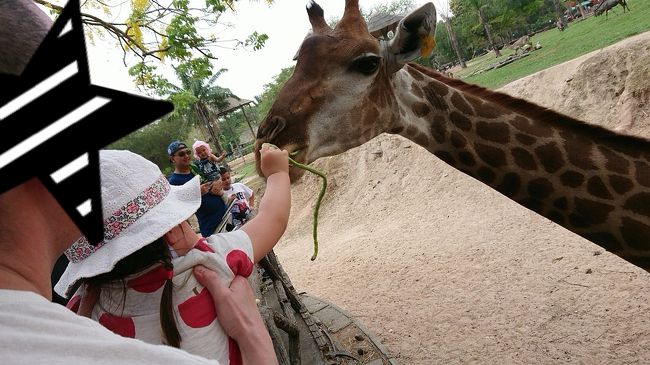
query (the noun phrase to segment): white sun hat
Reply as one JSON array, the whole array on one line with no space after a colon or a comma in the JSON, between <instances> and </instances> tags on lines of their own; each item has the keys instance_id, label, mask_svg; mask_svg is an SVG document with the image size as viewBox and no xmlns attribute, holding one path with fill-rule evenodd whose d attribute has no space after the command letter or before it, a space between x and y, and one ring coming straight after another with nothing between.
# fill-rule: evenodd
<instances>
[{"instance_id":1,"label":"white sun hat","mask_svg":"<svg viewBox=\"0 0 650 365\"><path fill-rule=\"evenodd\" d=\"M55 286L55 291L66 298L71 295L70 290L79 279L92 277L111 271L120 260L158 239L173 228L186 220L197 211L201 203L201 195L198 175L182 186L171 186L156 164L137 154L128 151L114 150L102 150L99 157L100 163L101 187L104 228L104 240L94 247L82 236L64 252L70 262L67 268Z\"/></svg>"}]
</instances>

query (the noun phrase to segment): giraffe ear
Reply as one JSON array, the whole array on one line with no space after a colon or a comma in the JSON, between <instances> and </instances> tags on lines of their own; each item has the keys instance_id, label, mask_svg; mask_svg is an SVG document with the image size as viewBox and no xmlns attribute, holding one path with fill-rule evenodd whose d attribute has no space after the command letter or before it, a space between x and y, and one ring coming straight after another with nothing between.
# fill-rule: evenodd
<instances>
[{"instance_id":1,"label":"giraffe ear","mask_svg":"<svg viewBox=\"0 0 650 365\"><path fill-rule=\"evenodd\" d=\"M401 68L406 63L412 61L421 56L426 56L430 54L435 46L435 41L436 11L433 3L428 3L410 13L399 22L395 35L384 48L384 55L388 63L388 71L395 72Z\"/></svg>"}]
</instances>

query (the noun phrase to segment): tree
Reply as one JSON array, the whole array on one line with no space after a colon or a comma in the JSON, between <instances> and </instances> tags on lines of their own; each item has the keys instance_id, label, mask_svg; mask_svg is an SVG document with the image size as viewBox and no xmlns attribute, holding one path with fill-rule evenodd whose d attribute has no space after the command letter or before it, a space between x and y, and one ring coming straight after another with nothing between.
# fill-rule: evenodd
<instances>
[{"instance_id":1,"label":"tree","mask_svg":"<svg viewBox=\"0 0 650 365\"><path fill-rule=\"evenodd\" d=\"M489 25L488 18L486 15L486 10L488 7L488 0L451 0L450 7L454 14L459 14L472 11L476 13L481 26L482 27L486 38L489 44L495 53L496 57L500 57L501 56L499 48L496 44Z\"/></svg>"}]
</instances>

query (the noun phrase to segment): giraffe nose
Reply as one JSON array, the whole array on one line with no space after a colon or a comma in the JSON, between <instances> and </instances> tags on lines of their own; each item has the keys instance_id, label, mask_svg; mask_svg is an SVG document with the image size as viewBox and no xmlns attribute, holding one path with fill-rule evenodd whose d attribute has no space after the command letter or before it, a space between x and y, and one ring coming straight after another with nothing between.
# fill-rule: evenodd
<instances>
[{"instance_id":1,"label":"giraffe nose","mask_svg":"<svg viewBox=\"0 0 650 365\"><path fill-rule=\"evenodd\" d=\"M263 139L267 141L273 141L276 136L286 127L286 121L283 117L277 116L271 116L262 127L258 130L257 139Z\"/></svg>"}]
</instances>

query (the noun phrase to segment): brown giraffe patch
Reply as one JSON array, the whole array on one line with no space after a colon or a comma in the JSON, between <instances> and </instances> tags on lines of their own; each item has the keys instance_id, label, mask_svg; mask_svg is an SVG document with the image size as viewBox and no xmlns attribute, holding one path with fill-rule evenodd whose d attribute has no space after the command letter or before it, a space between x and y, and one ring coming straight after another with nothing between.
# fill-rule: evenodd
<instances>
[{"instance_id":1,"label":"brown giraffe patch","mask_svg":"<svg viewBox=\"0 0 650 365\"><path fill-rule=\"evenodd\" d=\"M444 85L435 82L433 82L423 88L423 91L426 99L431 105L434 109L441 110L446 110L447 106L443 100L442 101L442 96L446 95L447 89L443 88Z\"/></svg>"},{"instance_id":2,"label":"brown giraffe patch","mask_svg":"<svg viewBox=\"0 0 650 365\"><path fill-rule=\"evenodd\" d=\"M584 219L585 218L580 215L576 214L570 214L569 217L569 224L574 227L577 228L584 228L589 227L589 222Z\"/></svg>"},{"instance_id":3,"label":"brown giraffe patch","mask_svg":"<svg viewBox=\"0 0 650 365\"><path fill-rule=\"evenodd\" d=\"M520 201L521 204L535 212L542 214L543 210L543 202L535 198L527 198Z\"/></svg>"},{"instance_id":4,"label":"brown giraffe patch","mask_svg":"<svg viewBox=\"0 0 650 365\"><path fill-rule=\"evenodd\" d=\"M476 115L486 118L491 119L502 117L505 113L505 111L495 105L488 102L483 102L480 106L476 106L475 109ZM477 99L474 105L478 105L479 101Z\"/></svg>"},{"instance_id":5,"label":"brown giraffe patch","mask_svg":"<svg viewBox=\"0 0 650 365\"><path fill-rule=\"evenodd\" d=\"M489 168L484 166L480 168L477 171L479 179L484 182L489 184L489 183L493 182L496 177L495 173Z\"/></svg>"},{"instance_id":6,"label":"brown giraffe patch","mask_svg":"<svg viewBox=\"0 0 650 365\"><path fill-rule=\"evenodd\" d=\"M486 140L503 144L508 143L510 138L509 131L509 127L506 123L498 122L494 122L490 123L486 122L477 122L477 132L478 136Z\"/></svg>"},{"instance_id":7,"label":"brown giraffe patch","mask_svg":"<svg viewBox=\"0 0 650 365\"><path fill-rule=\"evenodd\" d=\"M495 188L500 192L505 195L511 197L518 193L521 186L521 179L518 174L512 173L506 173L503 177L501 183Z\"/></svg>"},{"instance_id":8,"label":"brown giraffe patch","mask_svg":"<svg viewBox=\"0 0 650 365\"><path fill-rule=\"evenodd\" d=\"M411 87L411 91L413 95L414 95L419 99L423 99L424 97L424 93L421 87L416 83L412 83Z\"/></svg>"},{"instance_id":9,"label":"brown giraffe patch","mask_svg":"<svg viewBox=\"0 0 650 365\"><path fill-rule=\"evenodd\" d=\"M543 125L536 124L532 121L525 118L521 116L517 116L511 123L514 127L523 132L527 134L539 137L548 137L552 136L553 130Z\"/></svg>"},{"instance_id":10,"label":"brown giraffe patch","mask_svg":"<svg viewBox=\"0 0 650 365\"><path fill-rule=\"evenodd\" d=\"M511 150L512 155L516 164L523 169L528 170L537 170L537 164L535 161L533 156L526 150L520 147L516 147Z\"/></svg>"},{"instance_id":11,"label":"brown giraffe patch","mask_svg":"<svg viewBox=\"0 0 650 365\"><path fill-rule=\"evenodd\" d=\"M403 132L404 131L404 127L402 126L397 126L390 129L389 133L395 134L399 134Z\"/></svg>"},{"instance_id":12,"label":"brown giraffe patch","mask_svg":"<svg viewBox=\"0 0 650 365\"><path fill-rule=\"evenodd\" d=\"M459 111L460 112L465 115L474 115L474 112L472 108L462 96L460 93L454 93L451 97L451 102Z\"/></svg>"},{"instance_id":13,"label":"brown giraffe patch","mask_svg":"<svg viewBox=\"0 0 650 365\"><path fill-rule=\"evenodd\" d=\"M459 133L455 131L451 131L451 142L454 147L459 148L463 148L467 145L467 141L464 136Z\"/></svg>"},{"instance_id":14,"label":"brown giraffe patch","mask_svg":"<svg viewBox=\"0 0 650 365\"><path fill-rule=\"evenodd\" d=\"M550 173L554 173L564 166L565 162L562 155L561 151L555 142L550 142L550 143L540 146L535 149L535 154L536 154L545 170Z\"/></svg>"},{"instance_id":15,"label":"brown giraffe patch","mask_svg":"<svg viewBox=\"0 0 650 365\"><path fill-rule=\"evenodd\" d=\"M505 152L500 149L490 146L478 143L474 143L474 147L480 159L489 165L493 167L500 167L506 165L506 156Z\"/></svg>"},{"instance_id":16,"label":"brown giraffe patch","mask_svg":"<svg viewBox=\"0 0 650 365\"><path fill-rule=\"evenodd\" d=\"M650 249L650 226L644 223L638 221L631 218L626 218L621 219L623 224L621 228L621 233L626 242L632 247L638 250L646 251Z\"/></svg>"},{"instance_id":17,"label":"brown giraffe patch","mask_svg":"<svg viewBox=\"0 0 650 365\"><path fill-rule=\"evenodd\" d=\"M550 220L561 225L564 225L565 222L564 215L557 211L553 210L546 214L546 215Z\"/></svg>"},{"instance_id":18,"label":"brown giraffe patch","mask_svg":"<svg viewBox=\"0 0 650 365\"><path fill-rule=\"evenodd\" d=\"M416 102L412 105L412 109L415 115L419 117L423 117L427 115L431 112L431 108L428 104L421 102Z\"/></svg>"},{"instance_id":19,"label":"brown giraffe patch","mask_svg":"<svg viewBox=\"0 0 650 365\"><path fill-rule=\"evenodd\" d=\"M618 173L623 174L628 174L630 165L629 161L619 155L611 150L603 146L599 146L598 148L605 158L606 160L605 166L607 170Z\"/></svg>"},{"instance_id":20,"label":"brown giraffe patch","mask_svg":"<svg viewBox=\"0 0 650 365\"><path fill-rule=\"evenodd\" d=\"M570 132L562 132L561 135L565 140L564 145L565 150L568 156L569 161L576 167L587 170L593 170L597 168L591 158L591 153L593 146L591 142L583 139Z\"/></svg>"},{"instance_id":21,"label":"brown giraffe patch","mask_svg":"<svg viewBox=\"0 0 650 365\"><path fill-rule=\"evenodd\" d=\"M604 199L612 199L613 197L600 177L596 176L592 176L594 177L589 178L587 185L587 191L592 195Z\"/></svg>"},{"instance_id":22,"label":"brown giraffe patch","mask_svg":"<svg viewBox=\"0 0 650 365\"><path fill-rule=\"evenodd\" d=\"M560 179L563 185L569 187L576 188L582 185L585 179L584 175L578 172L574 171L568 171L560 175Z\"/></svg>"},{"instance_id":23,"label":"brown giraffe patch","mask_svg":"<svg viewBox=\"0 0 650 365\"><path fill-rule=\"evenodd\" d=\"M468 131L471 130L472 123L471 122L468 118L461 114L455 111L449 115L451 121L455 126L464 131Z\"/></svg>"},{"instance_id":24,"label":"brown giraffe patch","mask_svg":"<svg viewBox=\"0 0 650 365\"><path fill-rule=\"evenodd\" d=\"M410 75L415 79L420 81L423 80L424 80L424 76L422 73L411 67L407 67L407 70Z\"/></svg>"},{"instance_id":25,"label":"brown giraffe patch","mask_svg":"<svg viewBox=\"0 0 650 365\"><path fill-rule=\"evenodd\" d=\"M529 195L535 198L542 199L546 198L554 191L552 183L548 179L544 178L537 178L532 180L528 184L527 190Z\"/></svg>"},{"instance_id":26,"label":"brown giraffe patch","mask_svg":"<svg viewBox=\"0 0 650 365\"><path fill-rule=\"evenodd\" d=\"M516 139L521 143L525 145L531 145L535 143L536 142L536 138L522 133L517 133L515 136Z\"/></svg>"},{"instance_id":27,"label":"brown giraffe patch","mask_svg":"<svg viewBox=\"0 0 650 365\"><path fill-rule=\"evenodd\" d=\"M635 162L636 170L636 175L637 182L641 185L646 187L650 187L650 166L644 162L638 161Z\"/></svg>"},{"instance_id":28,"label":"brown giraffe patch","mask_svg":"<svg viewBox=\"0 0 650 365\"><path fill-rule=\"evenodd\" d=\"M413 136L410 138L419 145L423 147L428 148L430 143L430 138L426 135L423 133L418 132Z\"/></svg>"},{"instance_id":29,"label":"brown giraffe patch","mask_svg":"<svg viewBox=\"0 0 650 365\"><path fill-rule=\"evenodd\" d=\"M623 250L621 244L611 233L605 232L598 232L594 233L587 233L582 236L587 239L598 244L605 249L611 252L619 252Z\"/></svg>"},{"instance_id":30,"label":"brown giraffe patch","mask_svg":"<svg viewBox=\"0 0 650 365\"><path fill-rule=\"evenodd\" d=\"M629 178L617 175L609 175L610 186L614 189L615 192L622 195L630 191L633 187L633 182Z\"/></svg>"},{"instance_id":31,"label":"brown giraffe patch","mask_svg":"<svg viewBox=\"0 0 650 365\"><path fill-rule=\"evenodd\" d=\"M460 162L466 166L471 167L475 165L476 163L474 156L470 153L466 151L460 151L458 154L458 158Z\"/></svg>"},{"instance_id":32,"label":"brown giraffe patch","mask_svg":"<svg viewBox=\"0 0 650 365\"><path fill-rule=\"evenodd\" d=\"M445 151L435 151L434 154L435 155L442 160L448 164L454 167L456 166L456 162L454 158L449 152Z\"/></svg>"},{"instance_id":33,"label":"brown giraffe patch","mask_svg":"<svg viewBox=\"0 0 650 365\"><path fill-rule=\"evenodd\" d=\"M605 222L610 213L614 210L614 206L586 199L576 198L574 200L576 212L582 216L585 220L591 224L600 224Z\"/></svg>"},{"instance_id":34,"label":"brown giraffe patch","mask_svg":"<svg viewBox=\"0 0 650 365\"><path fill-rule=\"evenodd\" d=\"M377 120L379 116L379 110L375 107L371 107L370 109L363 117L362 123L365 125L374 125Z\"/></svg>"},{"instance_id":35,"label":"brown giraffe patch","mask_svg":"<svg viewBox=\"0 0 650 365\"><path fill-rule=\"evenodd\" d=\"M440 116L434 116L431 128L431 132L434 138L437 142L441 144L445 142L447 133L447 128L445 120Z\"/></svg>"},{"instance_id":36,"label":"brown giraffe patch","mask_svg":"<svg viewBox=\"0 0 650 365\"><path fill-rule=\"evenodd\" d=\"M632 196L626 201L623 207L636 213L645 216L650 217L650 193L644 193L639 193ZM650 235L648 239L650 242Z\"/></svg>"},{"instance_id":37,"label":"brown giraffe patch","mask_svg":"<svg viewBox=\"0 0 650 365\"><path fill-rule=\"evenodd\" d=\"M567 210L568 206L568 200L566 197L562 197L554 200L553 205L558 209L563 210Z\"/></svg>"}]
</instances>

